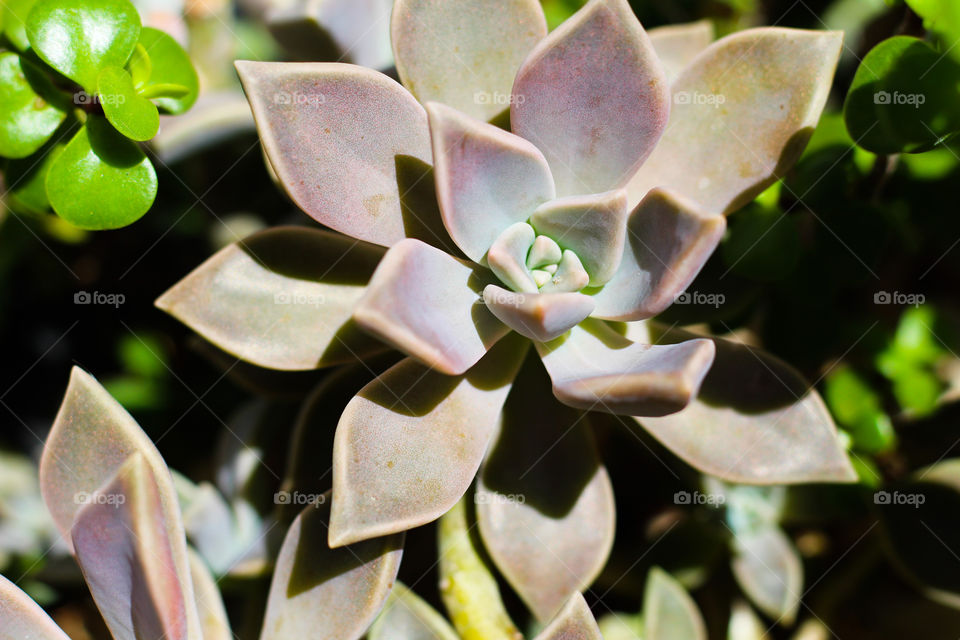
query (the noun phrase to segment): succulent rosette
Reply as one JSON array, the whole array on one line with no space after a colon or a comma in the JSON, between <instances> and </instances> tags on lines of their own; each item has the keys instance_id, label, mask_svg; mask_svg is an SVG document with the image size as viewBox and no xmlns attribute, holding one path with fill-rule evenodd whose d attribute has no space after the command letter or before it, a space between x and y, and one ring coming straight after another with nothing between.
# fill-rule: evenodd
<instances>
[{"instance_id":1,"label":"succulent rosette","mask_svg":"<svg viewBox=\"0 0 960 640\"><path fill-rule=\"evenodd\" d=\"M437 519L455 505L474 484L480 534L494 562L541 622L548 620L597 576L609 553L614 531L613 491L591 435L590 422L601 414L628 417L697 469L732 481L762 483L852 480L853 474L822 400L794 370L769 355L733 342L696 337L649 322L689 286L724 234L725 216L747 203L786 172L804 148L825 103L841 47L841 34L765 27L714 40L708 23L644 31L624 0L593 0L550 34L536 0L480 1L398 0L392 9L392 45L401 84L372 69L341 63L236 63L270 163L292 200L328 230L290 227L267 230L221 251L161 297L156 303L228 353L272 370L305 370L358 361L393 347L408 356L360 390L341 414L335 440L328 538L331 548L382 539Z\"/></svg>"}]
</instances>

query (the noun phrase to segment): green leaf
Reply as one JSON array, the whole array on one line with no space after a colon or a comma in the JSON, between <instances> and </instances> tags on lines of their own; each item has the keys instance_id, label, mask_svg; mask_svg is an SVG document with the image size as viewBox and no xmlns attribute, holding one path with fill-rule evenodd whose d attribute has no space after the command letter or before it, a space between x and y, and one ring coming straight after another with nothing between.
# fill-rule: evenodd
<instances>
[{"instance_id":1,"label":"green leaf","mask_svg":"<svg viewBox=\"0 0 960 640\"><path fill-rule=\"evenodd\" d=\"M960 66L950 58L945 58L925 42L912 37L898 36L884 41L868 53L857 72L844 106L845 121L852 137L864 148L877 153L917 152L929 149L960 129Z\"/></svg>"},{"instance_id":2,"label":"green leaf","mask_svg":"<svg viewBox=\"0 0 960 640\"><path fill-rule=\"evenodd\" d=\"M150 78L152 71L152 63L149 55L143 45L138 42L127 64L126 68L130 73L135 88L139 90Z\"/></svg>"},{"instance_id":3,"label":"green leaf","mask_svg":"<svg viewBox=\"0 0 960 640\"><path fill-rule=\"evenodd\" d=\"M52 140L36 154L27 158L9 161L3 172L8 184L7 201L15 211L37 214L44 213L50 209L50 205L46 190L46 179L50 166L62 151L66 143Z\"/></svg>"},{"instance_id":4,"label":"green leaf","mask_svg":"<svg viewBox=\"0 0 960 640\"><path fill-rule=\"evenodd\" d=\"M838 423L849 428L855 444L859 449L870 452L880 452L888 450L895 446L896 438L890 419L883 410L880 398L854 370L844 367L833 370L826 380L825 398Z\"/></svg>"},{"instance_id":5,"label":"green leaf","mask_svg":"<svg viewBox=\"0 0 960 640\"><path fill-rule=\"evenodd\" d=\"M145 141L154 137L159 129L159 113L156 106L149 100L137 94L131 74L119 67L107 67L101 73L98 79L98 93L100 102L107 120L121 133L134 141Z\"/></svg>"},{"instance_id":6,"label":"green leaf","mask_svg":"<svg viewBox=\"0 0 960 640\"><path fill-rule=\"evenodd\" d=\"M775 282L788 276L795 269L801 253L801 244L797 219L784 213L778 208L768 208L757 205L751 205L730 218L729 233L721 245L721 256L730 270L739 275L760 282Z\"/></svg>"},{"instance_id":7,"label":"green leaf","mask_svg":"<svg viewBox=\"0 0 960 640\"><path fill-rule=\"evenodd\" d=\"M111 229L128 225L143 216L153 203L157 189L157 178L153 166L138 147L115 131L104 118L92 115L51 167L47 179L47 192L53 209L62 217L78 227L89 229Z\"/></svg>"},{"instance_id":8,"label":"green leaf","mask_svg":"<svg viewBox=\"0 0 960 640\"><path fill-rule=\"evenodd\" d=\"M23 51L29 48L30 44L27 37L25 26L26 19L37 0L5 0L0 7L0 22L3 26L3 33L16 48Z\"/></svg>"},{"instance_id":9,"label":"green leaf","mask_svg":"<svg viewBox=\"0 0 960 640\"><path fill-rule=\"evenodd\" d=\"M139 36L141 27L139 15L129 0L39 0L30 13L26 22L26 32L31 45L38 55L55 69L79 84L90 94L96 91L98 74L107 66L124 66L133 52Z\"/></svg>"},{"instance_id":10,"label":"green leaf","mask_svg":"<svg viewBox=\"0 0 960 640\"><path fill-rule=\"evenodd\" d=\"M945 55L949 53L954 59L960 60L960 52L955 45L960 39L960 5L954 0L906 0L907 5L924 20L924 28L938 36L943 43Z\"/></svg>"},{"instance_id":11,"label":"green leaf","mask_svg":"<svg viewBox=\"0 0 960 640\"><path fill-rule=\"evenodd\" d=\"M14 52L0 53L0 156L11 158L23 158L36 152L53 134L66 117L62 101L49 81L37 67Z\"/></svg>"},{"instance_id":12,"label":"green leaf","mask_svg":"<svg viewBox=\"0 0 960 640\"><path fill-rule=\"evenodd\" d=\"M140 43L148 53L152 66L152 71L149 79L140 90L142 96L154 98L155 105L166 112L175 115L187 111L196 101L199 90L199 82L197 74L187 53L174 39L162 31L149 27L144 27L140 34ZM171 89L162 85L179 85L186 88L186 93L181 96L168 93Z\"/></svg>"}]
</instances>

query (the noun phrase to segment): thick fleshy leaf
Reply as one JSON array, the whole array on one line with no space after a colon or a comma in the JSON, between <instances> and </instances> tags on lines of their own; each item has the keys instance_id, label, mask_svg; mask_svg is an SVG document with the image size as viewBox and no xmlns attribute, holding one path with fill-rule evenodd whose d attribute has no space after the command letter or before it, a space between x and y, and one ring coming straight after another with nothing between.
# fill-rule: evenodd
<instances>
[{"instance_id":1,"label":"thick fleshy leaf","mask_svg":"<svg viewBox=\"0 0 960 640\"><path fill-rule=\"evenodd\" d=\"M515 293L491 283L483 290L483 299L490 312L514 331L532 340L543 342L557 338L588 317L594 308L594 302L590 296L572 292L550 293Z\"/></svg>"},{"instance_id":2,"label":"thick fleshy leaf","mask_svg":"<svg viewBox=\"0 0 960 640\"><path fill-rule=\"evenodd\" d=\"M738 32L713 43L673 83L673 104L669 125L658 146L628 185L631 205L639 202L653 187L671 188L696 202L709 213L729 213L745 205L785 173L799 157L817 124L828 95L842 46L842 32L823 32L769 27Z\"/></svg>"},{"instance_id":3,"label":"thick fleshy leaf","mask_svg":"<svg viewBox=\"0 0 960 640\"><path fill-rule=\"evenodd\" d=\"M368 640L459 640L457 635L443 616L406 586L397 581L382 611L368 632Z\"/></svg>"},{"instance_id":4,"label":"thick fleshy leaf","mask_svg":"<svg viewBox=\"0 0 960 640\"><path fill-rule=\"evenodd\" d=\"M707 631L702 617L694 601L679 582L660 568L654 566L649 572L645 588L643 609L644 621L644 640L707 640Z\"/></svg>"},{"instance_id":5,"label":"thick fleshy leaf","mask_svg":"<svg viewBox=\"0 0 960 640\"><path fill-rule=\"evenodd\" d=\"M537 233L551 238L564 249L573 251L580 260L590 277L589 284L593 286L603 285L614 275L623 255L627 224L627 200L625 191L618 190L600 194L559 198L543 204L531 215L531 223Z\"/></svg>"},{"instance_id":6,"label":"thick fleshy leaf","mask_svg":"<svg viewBox=\"0 0 960 640\"><path fill-rule=\"evenodd\" d=\"M444 224L459 248L474 262L482 262L487 251L501 233L515 223L525 221L539 205L553 198L555 194L552 176L542 153L528 141L490 124L476 120L440 103L428 103L427 108L431 132L437 193Z\"/></svg>"},{"instance_id":7,"label":"thick fleshy leaf","mask_svg":"<svg viewBox=\"0 0 960 640\"><path fill-rule=\"evenodd\" d=\"M567 600L563 607L535 638L535 640L603 640L600 630L594 617L582 594L578 592Z\"/></svg>"},{"instance_id":8,"label":"thick fleshy leaf","mask_svg":"<svg viewBox=\"0 0 960 640\"><path fill-rule=\"evenodd\" d=\"M615 510L610 477L601 465L591 429L583 414L550 398L550 381L536 357L529 357L515 382L503 411L499 432L482 467L475 496L477 519L483 542L495 564L541 623L550 620L575 594L589 587L605 564L614 540Z\"/></svg>"},{"instance_id":9,"label":"thick fleshy leaf","mask_svg":"<svg viewBox=\"0 0 960 640\"><path fill-rule=\"evenodd\" d=\"M432 160L426 112L404 88L381 73L358 66L336 63L278 63L238 61L236 65L257 122L258 130L271 165L291 198L307 213L321 223L356 238L388 246L406 237L405 229L417 223L418 212L406 209L402 200L407 190L399 185L413 184L427 173Z\"/></svg>"},{"instance_id":10,"label":"thick fleshy leaf","mask_svg":"<svg viewBox=\"0 0 960 640\"><path fill-rule=\"evenodd\" d=\"M289 640L293 638L309 638L313 640L356 640L364 634L386 601L396 576L402 554L403 534L394 535L368 540L340 549L330 549L326 543L329 526L330 510L329 491L321 503L306 508L294 521L285 538L276 563L260 640Z\"/></svg>"},{"instance_id":11,"label":"thick fleshy leaf","mask_svg":"<svg viewBox=\"0 0 960 640\"><path fill-rule=\"evenodd\" d=\"M60 629L40 606L18 587L6 578L0 574L0 640L70 640L68 636Z\"/></svg>"},{"instance_id":12,"label":"thick fleshy leaf","mask_svg":"<svg viewBox=\"0 0 960 640\"><path fill-rule=\"evenodd\" d=\"M675 345L655 345L635 343L614 331L604 322L589 320L573 328L569 335L546 344L537 343L537 349L552 380L554 395L561 401L576 408L625 415L660 416L679 411L695 398L702 382L713 361L714 348L709 340L691 340Z\"/></svg>"},{"instance_id":13,"label":"thick fleshy leaf","mask_svg":"<svg viewBox=\"0 0 960 640\"><path fill-rule=\"evenodd\" d=\"M233 640L234 636L232 632L219 589L204 560L193 550L189 549L189 562L192 580L203 640Z\"/></svg>"},{"instance_id":14,"label":"thick fleshy leaf","mask_svg":"<svg viewBox=\"0 0 960 640\"><path fill-rule=\"evenodd\" d=\"M536 232L527 222L516 222L501 232L487 253L486 260L491 270L501 282L517 292L530 293L535 293L538 289L536 280L527 265L527 261L535 243L536 237Z\"/></svg>"},{"instance_id":15,"label":"thick fleshy leaf","mask_svg":"<svg viewBox=\"0 0 960 640\"><path fill-rule=\"evenodd\" d=\"M384 252L382 248L324 231L299 227L279 227L256 234L221 250L158 299L156 305L179 319L214 344L237 357L260 366L283 370L307 370L347 362L384 350L386 346L365 334L351 319L353 309Z\"/></svg>"},{"instance_id":16,"label":"thick fleshy leaf","mask_svg":"<svg viewBox=\"0 0 960 640\"><path fill-rule=\"evenodd\" d=\"M744 592L759 609L775 620L788 626L792 624L799 608L803 587L803 566L797 550L779 527L775 525L768 525L751 532L737 532L734 543L733 573Z\"/></svg>"},{"instance_id":17,"label":"thick fleshy leaf","mask_svg":"<svg viewBox=\"0 0 960 640\"><path fill-rule=\"evenodd\" d=\"M733 603L730 618L727 629L727 640L771 640L766 632L767 625L763 622L749 605L739 600ZM804 640L794 635L793 640Z\"/></svg>"},{"instance_id":18,"label":"thick fleshy leaf","mask_svg":"<svg viewBox=\"0 0 960 640\"><path fill-rule=\"evenodd\" d=\"M665 310L690 285L718 244L726 228L725 217L704 212L692 202L668 191L653 189L630 214L627 226L626 241L622 259L613 277L594 297L596 304L595 317L614 320L639 320L655 316Z\"/></svg>"},{"instance_id":19,"label":"thick fleshy leaf","mask_svg":"<svg viewBox=\"0 0 960 640\"><path fill-rule=\"evenodd\" d=\"M162 31L149 27L143 27L138 42L149 55L151 68L150 76L139 90L146 95L158 92L158 87L175 85L186 89L182 96L161 95L151 98L157 107L166 113L177 115L185 112L196 102L199 92L199 79L188 54L175 39Z\"/></svg>"},{"instance_id":20,"label":"thick fleshy leaf","mask_svg":"<svg viewBox=\"0 0 960 640\"><path fill-rule=\"evenodd\" d=\"M365 292L353 311L354 320L366 330L389 344L446 374L459 375L475 364L493 344L507 333L508 329L494 317L481 301L483 287L493 278L485 270L455 258L419 240L407 239L398 243L388 251L374 273Z\"/></svg>"},{"instance_id":21,"label":"thick fleshy leaf","mask_svg":"<svg viewBox=\"0 0 960 640\"><path fill-rule=\"evenodd\" d=\"M128 413L92 376L75 367L72 371L65 397L44 446L39 471L42 495L55 524L72 549L71 532L79 510L90 497L114 478L133 454L141 455L154 480L161 511L161 518L171 550L172 559L185 601L192 604L193 593L188 564L186 545L177 497L167 468L157 449ZM195 607L186 606L189 637L196 638L199 634Z\"/></svg>"},{"instance_id":22,"label":"thick fleshy leaf","mask_svg":"<svg viewBox=\"0 0 960 640\"><path fill-rule=\"evenodd\" d=\"M394 4L391 33L398 74L404 85L422 102L434 101L444 103L480 120L489 120L512 105L510 94L515 75L528 54L548 32L543 12L537 0L501 0L494 7L483 0L462 0L455 2L440 0L397 0Z\"/></svg>"},{"instance_id":23,"label":"thick fleshy leaf","mask_svg":"<svg viewBox=\"0 0 960 640\"><path fill-rule=\"evenodd\" d=\"M510 337L494 347L482 361L461 377L446 376L409 359L399 363L365 387L347 406L340 419L334 443L333 474L334 497L329 542L336 547L380 535L403 531L434 520L452 507L467 490L481 462L513 380L526 352L522 339Z\"/></svg>"},{"instance_id":24,"label":"thick fleshy leaf","mask_svg":"<svg viewBox=\"0 0 960 640\"><path fill-rule=\"evenodd\" d=\"M666 126L669 110L669 85L648 37L625 0L591 0L588 4L543 40L523 63L514 83L511 122L514 132L534 143L544 154L551 167L559 196L598 193L624 186L651 152Z\"/></svg>"},{"instance_id":25,"label":"thick fleshy leaf","mask_svg":"<svg viewBox=\"0 0 960 640\"><path fill-rule=\"evenodd\" d=\"M714 28L712 22L708 20L702 20L693 23L670 25L651 29L648 33L652 45L666 73L668 82L672 83L690 64L696 56L710 45L714 38Z\"/></svg>"},{"instance_id":26,"label":"thick fleshy leaf","mask_svg":"<svg viewBox=\"0 0 960 640\"><path fill-rule=\"evenodd\" d=\"M123 67L135 48L141 29L140 17L135 8L128 0L39 0L26 18L26 32L32 48L50 66L79 84L92 96L96 91L98 74L107 66Z\"/></svg>"},{"instance_id":27,"label":"thick fleshy leaf","mask_svg":"<svg viewBox=\"0 0 960 640\"><path fill-rule=\"evenodd\" d=\"M46 181L47 193L52 207L59 216L78 227L96 230L119 228L131 224L143 216L152 205L158 188L156 172L149 160L136 144L119 133L103 117L91 115L50 166Z\"/></svg>"},{"instance_id":28,"label":"thick fleshy leaf","mask_svg":"<svg viewBox=\"0 0 960 640\"><path fill-rule=\"evenodd\" d=\"M136 141L145 141L155 136L159 128L159 112L154 104L137 93L131 76L125 69L118 67L107 67L99 74L97 92L105 115L112 125L125 136Z\"/></svg>"},{"instance_id":29,"label":"thick fleshy leaf","mask_svg":"<svg viewBox=\"0 0 960 640\"><path fill-rule=\"evenodd\" d=\"M98 489L77 513L71 532L76 557L92 595L113 637L117 640L137 640L141 638L168 638L172 640L188 639L187 600L177 573L160 488L143 454L136 452L120 467L113 479ZM201 636L197 633L191 637L199 640Z\"/></svg>"},{"instance_id":30,"label":"thick fleshy leaf","mask_svg":"<svg viewBox=\"0 0 960 640\"><path fill-rule=\"evenodd\" d=\"M741 344L715 338L717 355L713 366L705 378L699 396L684 410L671 416L637 419L653 436L696 469L732 482L767 484L818 482L849 482L857 479L837 435L835 425L820 396L795 369L771 355ZM630 323L628 335L634 340L652 342L650 323ZM657 328L657 341L673 342L695 337L685 332L675 331L664 334Z\"/></svg>"},{"instance_id":31,"label":"thick fleshy leaf","mask_svg":"<svg viewBox=\"0 0 960 640\"><path fill-rule=\"evenodd\" d=\"M0 24L3 34L19 51L25 51L30 47L25 28L25 22L32 8L38 0L6 0L0 7Z\"/></svg>"},{"instance_id":32,"label":"thick fleshy leaf","mask_svg":"<svg viewBox=\"0 0 960 640\"><path fill-rule=\"evenodd\" d=\"M24 158L34 153L47 142L66 117L65 105L58 97L54 88L44 74L32 63L13 52L0 53L0 156L7 158Z\"/></svg>"}]
</instances>

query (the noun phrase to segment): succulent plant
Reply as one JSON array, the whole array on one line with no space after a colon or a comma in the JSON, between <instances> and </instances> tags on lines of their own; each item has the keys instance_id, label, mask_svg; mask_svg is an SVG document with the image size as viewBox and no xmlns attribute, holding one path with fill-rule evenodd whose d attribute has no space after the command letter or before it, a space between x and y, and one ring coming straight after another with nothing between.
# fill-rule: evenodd
<instances>
[{"instance_id":1,"label":"succulent plant","mask_svg":"<svg viewBox=\"0 0 960 640\"><path fill-rule=\"evenodd\" d=\"M772 184L800 154L824 104L842 41L839 34L763 27L713 41L708 24L700 23L645 32L624 0L593 0L549 35L538 2L514 0L491 12L485 3L396 2L392 18L393 48L402 85L373 70L339 63L236 63L272 167L292 199L313 218L336 232L293 227L268 230L220 252L157 300L157 304L236 357L272 369L303 370L355 361L392 347L409 356L359 391L342 412L334 446L329 542L334 548L396 533L433 521L455 506L478 477L475 499L480 532L494 562L541 622L548 620L603 567L613 536L613 492L594 445L588 423L602 414L628 416L699 470L738 482L850 481L854 476L822 400L794 370L768 355L731 342L703 338L648 322L687 288L719 241L729 214Z\"/></svg>"}]
</instances>

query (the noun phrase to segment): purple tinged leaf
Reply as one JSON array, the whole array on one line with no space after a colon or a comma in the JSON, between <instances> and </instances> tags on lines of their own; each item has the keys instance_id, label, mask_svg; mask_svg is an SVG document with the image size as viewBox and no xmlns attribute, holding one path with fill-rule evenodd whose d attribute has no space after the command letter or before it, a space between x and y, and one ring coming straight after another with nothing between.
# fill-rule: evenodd
<instances>
[{"instance_id":1,"label":"purple tinged leaf","mask_svg":"<svg viewBox=\"0 0 960 640\"><path fill-rule=\"evenodd\" d=\"M143 454L133 453L119 469L113 479L91 495L89 502L78 511L70 534L75 554L93 598L115 640L137 640L141 638L168 638L172 640L201 639L200 633L188 634L186 596L179 581L159 487Z\"/></svg>"},{"instance_id":2,"label":"purple tinged leaf","mask_svg":"<svg viewBox=\"0 0 960 640\"><path fill-rule=\"evenodd\" d=\"M734 557L731 565L734 576L744 592L759 609L778 622L788 626L792 625L796 617L803 589L803 565L796 548L780 528L775 525L768 525L753 531L736 533L734 541Z\"/></svg>"},{"instance_id":3,"label":"purple tinged leaf","mask_svg":"<svg viewBox=\"0 0 960 640\"><path fill-rule=\"evenodd\" d=\"M704 621L694 601L679 582L660 568L654 566L649 572L645 588L643 609L644 623L644 640L707 640L707 633Z\"/></svg>"},{"instance_id":4,"label":"purple tinged leaf","mask_svg":"<svg viewBox=\"0 0 960 640\"><path fill-rule=\"evenodd\" d=\"M430 522L449 510L466 492L476 473L496 425L502 407L527 348L519 338L507 338L493 348L483 359L462 377L448 377L409 359L396 365L362 389L343 411L335 436L333 463L333 501L329 542L334 547L405 530Z\"/></svg>"},{"instance_id":5,"label":"purple tinged leaf","mask_svg":"<svg viewBox=\"0 0 960 640\"><path fill-rule=\"evenodd\" d=\"M578 592L570 598L556 615L533 640L603 640L600 630L594 617L582 594Z\"/></svg>"},{"instance_id":6,"label":"purple tinged leaf","mask_svg":"<svg viewBox=\"0 0 960 640\"><path fill-rule=\"evenodd\" d=\"M625 0L592 0L537 45L518 72L514 86L510 121L514 132L534 143L544 154L551 167L559 196L599 193L624 186L651 152L665 127L669 112L669 88L666 77L646 34Z\"/></svg>"},{"instance_id":7,"label":"purple tinged leaf","mask_svg":"<svg viewBox=\"0 0 960 640\"><path fill-rule=\"evenodd\" d=\"M0 574L0 640L70 640L68 636L59 628L40 606L18 587Z\"/></svg>"},{"instance_id":8,"label":"purple tinged leaf","mask_svg":"<svg viewBox=\"0 0 960 640\"><path fill-rule=\"evenodd\" d=\"M635 343L614 331L605 323L595 320L587 320L576 327L566 336L549 343L537 343L537 349L553 383L553 394L562 402L575 408L624 415L662 416L679 411L696 397L702 381L714 359L714 348L709 340L692 340L675 345L655 345Z\"/></svg>"},{"instance_id":9,"label":"purple tinged leaf","mask_svg":"<svg viewBox=\"0 0 960 640\"><path fill-rule=\"evenodd\" d=\"M368 633L369 640L459 640L458 636L443 616L406 586L397 581L382 611Z\"/></svg>"},{"instance_id":10,"label":"purple tinged leaf","mask_svg":"<svg viewBox=\"0 0 960 640\"><path fill-rule=\"evenodd\" d=\"M488 272L477 266L462 261L418 240L408 239L398 243L387 252L370 281L366 291L355 307L353 317L360 326L378 338L445 374L458 375L472 367L509 330L480 303L483 286L492 279Z\"/></svg>"},{"instance_id":11,"label":"purple tinged leaf","mask_svg":"<svg viewBox=\"0 0 960 640\"><path fill-rule=\"evenodd\" d=\"M694 201L708 212L727 214L745 205L780 177L796 162L813 132L826 102L842 45L842 32L822 32L770 27L741 31L719 40L703 51L673 84L673 106L668 127L656 149L628 185L631 205L640 201L649 190L658 187L673 189Z\"/></svg>"},{"instance_id":12,"label":"purple tinged leaf","mask_svg":"<svg viewBox=\"0 0 960 640\"><path fill-rule=\"evenodd\" d=\"M531 223L537 233L551 238L564 249L573 251L580 260L589 276L589 286L598 286L607 282L615 273L623 255L627 221L627 199L625 190L618 190L595 195L563 197L547 202L538 207L531 217Z\"/></svg>"},{"instance_id":13,"label":"purple tinged leaf","mask_svg":"<svg viewBox=\"0 0 960 640\"><path fill-rule=\"evenodd\" d=\"M341 549L330 549L326 543L330 520L329 491L321 503L306 508L294 521L287 533L277 559L260 640L289 640L293 638L309 638L313 640L356 640L362 637L383 606L393 585L402 556L403 534L367 540Z\"/></svg>"},{"instance_id":14,"label":"purple tinged leaf","mask_svg":"<svg viewBox=\"0 0 960 640\"><path fill-rule=\"evenodd\" d=\"M542 153L528 141L494 126L469 117L450 107L437 103L428 103L426 107L430 122L437 194L444 225L460 249L473 261L480 263L500 233L515 223L525 221L537 206L553 198L555 194L552 176Z\"/></svg>"},{"instance_id":15,"label":"purple tinged leaf","mask_svg":"<svg viewBox=\"0 0 960 640\"><path fill-rule=\"evenodd\" d=\"M704 212L692 202L668 191L653 189L629 216L625 249L616 272L604 288L594 295L596 304L595 317L612 320L637 320L649 318L662 312L690 285L718 244L726 228L725 217Z\"/></svg>"},{"instance_id":16,"label":"purple tinged leaf","mask_svg":"<svg viewBox=\"0 0 960 640\"><path fill-rule=\"evenodd\" d=\"M282 63L237 61L236 66L252 108L262 142L272 166L291 198L307 213L322 224L358 239L389 246L406 237L405 228L416 224L415 213L403 207L402 199L408 190L397 185L416 182L428 173L431 157L426 112L404 88L381 73L358 66L338 63Z\"/></svg>"},{"instance_id":17,"label":"purple tinged leaf","mask_svg":"<svg viewBox=\"0 0 960 640\"><path fill-rule=\"evenodd\" d=\"M795 369L768 353L714 337L717 355L714 364L704 380L699 396L682 411L671 416L638 418L638 422L665 446L696 469L731 482L757 484L775 484L855 481L857 477L837 436L835 425L820 396ZM695 337L688 332L663 330L642 322L629 324L628 333L631 339L649 342L655 333L658 341L672 342Z\"/></svg>"},{"instance_id":18,"label":"purple tinged leaf","mask_svg":"<svg viewBox=\"0 0 960 640\"><path fill-rule=\"evenodd\" d=\"M135 486L150 498L144 502L152 508L158 503L159 514L154 516L164 529L163 535L169 546L172 565L186 611L187 636L192 640L199 638L200 633L188 563L186 542L177 498L169 472L157 449L132 418L91 375L75 367L72 371L65 397L46 441L40 463L40 484L44 499L56 525L73 552L72 532L82 506L109 483L119 480L134 487L134 480L149 476L152 480L145 489L141 483ZM132 476L125 478L119 473L136 453L148 471L127 471ZM105 517L91 510L90 519ZM107 504L111 511L115 505Z\"/></svg>"},{"instance_id":19,"label":"purple tinged leaf","mask_svg":"<svg viewBox=\"0 0 960 640\"><path fill-rule=\"evenodd\" d=\"M593 310L594 304L592 297L572 292L548 293L516 293L491 283L483 290L483 299L491 313L514 331L532 340L543 342L559 337L588 317Z\"/></svg>"},{"instance_id":20,"label":"purple tinged leaf","mask_svg":"<svg viewBox=\"0 0 960 640\"><path fill-rule=\"evenodd\" d=\"M549 621L577 592L587 589L605 565L615 537L615 510L612 486L606 470L601 464L590 425L583 414L550 398L550 381L535 357L530 357L519 375L505 405L498 433L481 468L475 497L478 527L485 546L497 567L541 623Z\"/></svg>"},{"instance_id":21,"label":"purple tinged leaf","mask_svg":"<svg viewBox=\"0 0 960 640\"><path fill-rule=\"evenodd\" d=\"M234 636L230 626L221 595L216 582L205 562L194 549L188 549L190 568L194 593L202 631L202 640L233 640Z\"/></svg>"},{"instance_id":22,"label":"purple tinged leaf","mask_svg":"<svg viewBox=\"0 0 960 640\"><path fill-rule=\"evenodd\" d=\"M494 6L483 0L461 0L457 2L442 0L395 0L391 30L398 74L404 85L422 102L434 101L444 103L480 120L489 120L511 106L510 93L515 75L529 52L548 32L541 4L535 0L501 0Z\"/></svg>"},{"instance_id":23,"label":"purple tinged leaf","mask_svg":"<svg viewBox=\"0 0 960 640\"><path fill-rule=\"evenodd\" d=\"M324 231L300 227L278 227L251 236L218 252L159 298L156 305L196 331L207 340L242 360L267 368L285 370L307 370L351 361L385 350L386 346L364 333L352 320L353 308L364 293L364 288L384 253L383 248Z\"/></svg>"},{"instance_id":24,"label":"purple tinged leaf","mask_svg":"<svg viewBox=\"0 0 960 640\"><path fill-rule=\"evenodd\" d=\"M701 52L709 46L714 40L714 28L711 20L702 20L697 22L664 26L649 30L648 34L652 45L665 70L668 82L673 83L676 79L696 57Z\"/></svg>"}]
</instances>

